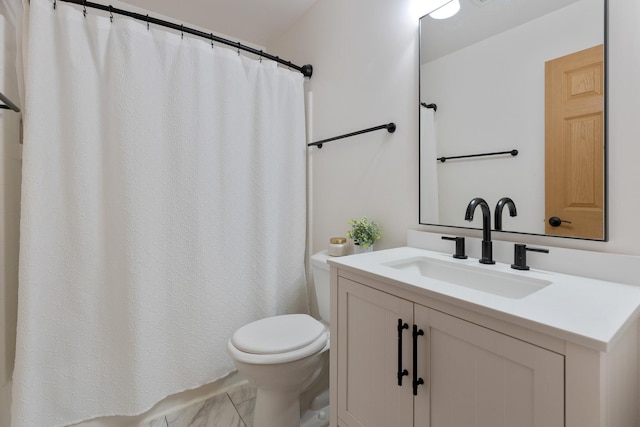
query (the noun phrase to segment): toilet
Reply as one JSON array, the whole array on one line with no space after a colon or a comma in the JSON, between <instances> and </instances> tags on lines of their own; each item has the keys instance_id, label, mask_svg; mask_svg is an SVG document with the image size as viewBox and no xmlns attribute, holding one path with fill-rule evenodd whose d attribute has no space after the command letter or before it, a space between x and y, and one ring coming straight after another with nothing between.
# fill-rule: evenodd
<instances>
[{"instance_id":1,"label":"toilet","mask_svg":"<svg viewBox=\"0 0 640 427\"><path fill-rule=\"evenodd\" d=\"M300 394L311 387L320 375L329 346L329 269L327 252L323 251L313 255L310 262L313 274L321 322L306 314L292 314L270 317L250 323L238 329L228 342L228 350L238 371L248 379L257 389L253 423L255 427L301 427L300 404ZM323 411L319 411L312 423L306 422L302 425L324 426L328 425L328 415Z\"/></svg>"}]
</instances>

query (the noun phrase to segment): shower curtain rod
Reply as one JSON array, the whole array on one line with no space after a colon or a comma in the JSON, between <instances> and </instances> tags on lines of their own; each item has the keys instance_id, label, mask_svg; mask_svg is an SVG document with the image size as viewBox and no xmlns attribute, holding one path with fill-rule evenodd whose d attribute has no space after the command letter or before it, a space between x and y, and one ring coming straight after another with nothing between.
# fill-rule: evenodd
<instances>
[{"instance_id":1,"label":"shower curtain rod","mask_svg":"<svg viewBox=\"0 0 640 427\"><path fill-rule=\"evenodd\" d=\"M434 103L426 104L425 102L421 102L421 105L426 108L435 110L434 111L434 112L437 111L438 106Z\"/></svg>"},{"instance_id":2,"label":"shower curtain rod","mask_svg":"<svg viewBox=\"0 0 640 427\"><path fill-rule=\"evenodd\" d=\"M116 8L110 5L105 5L82 0L54 0L53 7L56 8L56 2L60 1L83 6L85 17L87 7L93 8L105 11L111 13L111 19L113 19L113 14L117 14L126 16L146 22L148 29L150 24L155 24L200 37L223 44L234 47L240 50L246 51L259 56L259 57L268 59L296 70L300 72L306 77L311 77L314 69L310 63L302 66L295 65L290 62L251 47L217 36L212 33L207 33L182 25L138 13Z\"/></svg>"}]
</instances>

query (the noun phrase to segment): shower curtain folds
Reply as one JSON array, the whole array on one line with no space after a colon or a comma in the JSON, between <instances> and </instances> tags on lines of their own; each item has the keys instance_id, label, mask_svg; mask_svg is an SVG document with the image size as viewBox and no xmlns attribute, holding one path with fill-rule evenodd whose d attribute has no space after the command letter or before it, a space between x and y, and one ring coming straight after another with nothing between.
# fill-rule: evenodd
<instances>
[{"instance_id":1,"label":"shower curtain folds","mask_svg":"<svg viewBox=\"0 0 640 427\"><path fill-rule=\"evenodd\" d=\"M17 351L13 385L12 427L62 426L108 415L134 415L144 412L166 396L211 382L235 370L226 352L226 341L238 327L263 316L307 311L304 263L305 243L305 146L303 76L269 61L251 60L225 48L211 49L210 43L147 27L143 22L84 14L59 1L55 10L49 0L31 0L25 74L24 135Z\"/></svg>"}]
</instances>

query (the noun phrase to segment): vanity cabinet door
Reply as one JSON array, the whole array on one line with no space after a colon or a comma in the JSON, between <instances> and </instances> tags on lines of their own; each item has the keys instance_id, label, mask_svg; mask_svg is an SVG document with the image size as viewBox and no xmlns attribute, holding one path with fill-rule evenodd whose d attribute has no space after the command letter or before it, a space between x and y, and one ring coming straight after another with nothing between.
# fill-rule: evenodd
<instances>
[{"instance_id":1,"label":"vanity cabinet door","mask_svg":"<svg viewBox=\"0 0 640 427\"><path fill-rule=\"evenodd\" d=\"M353 427L413 427L413 397L411 391L411 374L402 378L403 386L398 386L398 318L407 323L409 328L402 330L402 369L411 370L411 337L410 328L413 323L413 303L389 294L375 290L344 278L338 277L338 348L331 351L338 351L338 397L337 401L339 425Z\"/></svg>"},{"instance_id":2,"label":"vanity cabinet door","mask_svg":"<svg viewBox=\"0 0 640 427\"><path fill-rule=\"evenodd\" d=\"M415 309L415 322L426 333L418 342L418 375L424 379L425 385L419 388L415 403L416 426L425 427L564 427L564 356L443 313L416 304Z\"/></svg>"}]
</instances>

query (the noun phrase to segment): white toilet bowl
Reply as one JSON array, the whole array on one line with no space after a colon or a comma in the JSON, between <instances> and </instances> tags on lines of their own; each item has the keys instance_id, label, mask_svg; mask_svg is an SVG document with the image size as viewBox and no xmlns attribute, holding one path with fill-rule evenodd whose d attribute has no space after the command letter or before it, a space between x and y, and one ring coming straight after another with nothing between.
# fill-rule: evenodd
<instances>
[{"instance_id":1,"label":"white toilet bowl","mask_svg":"<svg viewBox=\"0 0 640 427\"><path fill-rule=\"evenodd\" d=\"M228 350L237 368L257 389L256 401L254 413L254 427L300 427L300 409L299 400L300 394L312 385L320 374L323 364L323 354L329 347L328 331L324 325L306 314L294 314L265 318L249 324L239 329L228 342Z\"/></svg>"},{"instance_id":2,"label":"white toilet bowl","mask_svg":"<svg viewBox=\"0 0 640 427\"><path fill-rule=\"evenodd\" d=\"M327 326L307 314L291 314L266 318L248 324L237 330L228 342L228 350L238 371L257 387L257 391L253 423L255 427L300 427L300 394L309 388L316 380L322 371L325 353L329 347L329 332ZM329 268L326 262L328 256L325 251L312 256L312 266L317 298L321 317L329 321Z\"/></svg>"}]
</instances>

